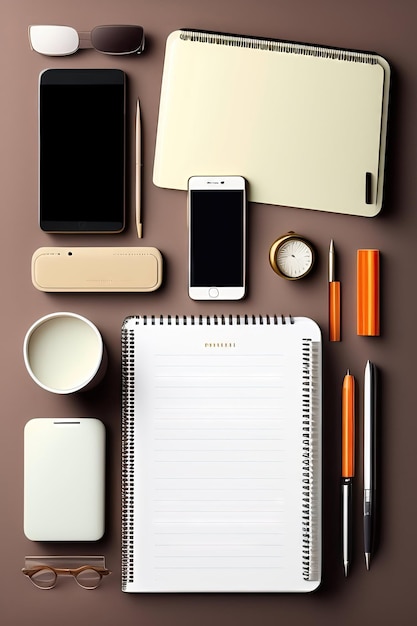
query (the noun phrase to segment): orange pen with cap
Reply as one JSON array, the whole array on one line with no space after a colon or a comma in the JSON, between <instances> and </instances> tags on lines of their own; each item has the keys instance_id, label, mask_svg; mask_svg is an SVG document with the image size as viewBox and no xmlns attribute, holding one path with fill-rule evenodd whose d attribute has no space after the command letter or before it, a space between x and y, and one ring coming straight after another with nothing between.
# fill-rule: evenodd
<instances>
[{"instance_id":1,"label":"orange pen with cap","mask_svg":"<svg viewBox=\"0 0 417 626\"><path fill-rule=\"evenodd\" d=\"M352 515L352 486L354 474L355 448L355 380L348 370L343 380L342 395L342 517L343 563L345 575L347 577L351 558L351 537Z\"/></svg>"},{"instance_id":2,"label":"orange pen with cap","mask_svg":"<svg viewBox=\"0 0 417 626\"><path fill-rule=\"evenodd\" d=\"M335 280L335 254L333 238L330 243L329 254L328 274L329 286L329 341L337 342L341 340L340 333L340 282Z\"/></svg>"},{"instance_id":3,"label":"orange pen with cap","mask_svg":"<svg viewBox=\"0 0 417 626\"><path fill-rule=\"evenodd\" d=\"M354 450L355 428L355 380L348 370L344 378L342 392L342 478L352 478L354 475Z\"/></svg>"}]
</instances>

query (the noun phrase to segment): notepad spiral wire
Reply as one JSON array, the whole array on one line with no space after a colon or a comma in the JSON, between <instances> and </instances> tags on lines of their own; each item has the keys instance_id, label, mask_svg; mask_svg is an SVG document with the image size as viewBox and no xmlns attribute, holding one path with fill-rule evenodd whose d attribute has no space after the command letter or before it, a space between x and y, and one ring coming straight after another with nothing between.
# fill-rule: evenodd
<instances>
[{"instance_id":1,"label":"notepad spiral wire","mask_svg":"<svg viewBox=\"0 0 417 626\"><path fill-rule=\"evenodd\" d=\"M121 479L122 540L122 588L125 588L127 582L133 582L133 561L134 529L133 517L131 513L134 509L134 408L133 387L130 383L134 376L133 331L123 329L122 335L122 416L122 448Z\"/></svg>"},{"instance_id":2,"label":"notepad spiral wire","mask_svg":"<svg viewBox=\"0 0 417 626\"><path fill-rule=\"evenodd\" d=\"M316 558L317 550L317 542L313 539L317 534L317 512L314 508L315 496L319 479L315 471L316 463L313 455L318 446L318 435L314 421L314 406L317 401L317 392L316 377L314 369L315 359L313 342L309 339L304 339L302 350L303 367L302 432L303 441L302 446L302 472L303 494L302 511L303 575L304 580L313 580L317 578L317 569L318 563Z\"/></svg>"},{"instance_id":3,"label":"notepad spiral wire","mask_svg":"<svg viewBox=\"0 0 417 626\"><path fill-rule=\"evenodd\" d=\"M284 324L294 324L294 318L290 315L286 316L282 315L261 315L257 316L253 315L250 316L246 315L216 315L206 316L202 315L194 316L165 315L155 316L153 315L149 316L146 315L142 316L134 316L130 319L135 319L137 324L142 323L145 325L162 325L166 324L171 325L234 325L234 324L241 325L272 324L270 325Z\"/></svg>"},{"instance_id":4,"label":"notepad spiral wire","mask_svg":"<svg viewBox=\"0 0 417 626\"><path fill-rule=\"evenodd\" d=\"M225 34L206 31L200 31L188 29L181 30L180 38L188 41L244 48L256 49L281 53L288 53L325 58L334 60L374 64L378 63L377 56L371 53L356 51L345 50L323 46L271 39L229 34Z\"/></svg>"}]
</instances>

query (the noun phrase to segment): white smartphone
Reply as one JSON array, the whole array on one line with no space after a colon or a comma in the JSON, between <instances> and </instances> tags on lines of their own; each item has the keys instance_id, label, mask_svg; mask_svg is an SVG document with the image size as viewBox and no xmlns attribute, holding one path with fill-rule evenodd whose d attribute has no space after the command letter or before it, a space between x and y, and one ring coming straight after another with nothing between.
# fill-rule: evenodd
<instances>
[{"instance_id":1,"label":"white smartphone","mask_svg":"<svg viewBox=\"0 0 417 626\"><path fill-rule=\"evenodd\" d=\"M188 182L188 219L189 241L189 296L195 300L236 300L244 297L246 285L246 180L240 176L192 176Z\"/></svg>"}]
</instances>

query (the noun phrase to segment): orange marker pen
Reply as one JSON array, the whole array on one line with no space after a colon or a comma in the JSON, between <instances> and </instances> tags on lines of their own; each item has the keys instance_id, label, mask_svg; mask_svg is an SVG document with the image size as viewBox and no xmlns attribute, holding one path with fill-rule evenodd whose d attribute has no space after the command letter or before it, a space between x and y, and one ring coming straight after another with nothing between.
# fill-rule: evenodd
<instances>
[{"instance_id":1,"label":"orange marker pen","mask_svg":"<svg viewBox=\"0 0 417 626\"><path fill-rule=\"evenodd\" d=\"M379 336L380 332L380 267L379 250L375 249L361 249L357 251L357 334L363 336Z\"/></svg>"},{"instance_id":2,"label":"orange marker pen","mask_svg":"<svg viewBox=\"0 0 417 626\"><path fill-rule=\"evenodd\" d=\"M354 474L355 440L355 380L348 370L343 380L342 395L342 512L343 564L346 577L348 573L351 557L351 537L352 515L352 486Z\"/></svg>"},{"instance_id":3,"label":"orange marker pen","mask_svg":"<svg viewBox=\"0 0 417 626\"><path fill-rule=\"evenodd\" d=\"M330 243L329 254L329 264L328 268L329 272L328 276L329 284L329 340L334 342L341 340L340 331L340 282L335 280L335 256L333 238Z\"/></svg>"}]
</instances>

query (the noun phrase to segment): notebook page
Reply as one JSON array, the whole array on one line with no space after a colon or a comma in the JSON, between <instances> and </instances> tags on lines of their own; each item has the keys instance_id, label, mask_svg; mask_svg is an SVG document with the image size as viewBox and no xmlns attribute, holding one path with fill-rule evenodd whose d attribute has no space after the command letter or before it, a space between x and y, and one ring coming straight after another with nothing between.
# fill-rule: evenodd
<instances>
[{"instance_id":1,"label":"notebook page","mask_svg":"<svg viewBox=\"0 0 417 626\"><path fill-rule=\"evenodd\" d=\"M290 591L309 589L302 576L302 340L299 330L292 326L216 326L156 326L141 327L135 338L135 548L134 552L135 586L140 591Z\"/></svg>"},{"instance_id":2,"label":"notebook page","mask_svg":"<svg viewBox=\"0 0 417 626\"><path fill-rule=\"evenodd\" d=\"M203 34L176 31L168 36L162 84L154 165L154 183L162 187L186 189L189 173L195 171L218 175L237 170L250 181L249 199L256 202L368 216L378 213L382 205L389 68L386 62L376 55L279 42L265 42L245 37L245 45L239 45L239 38L222 34L213 40ZM366 172L371 175L371 203L367 205Z\"/></svg>"}]
</instances>

